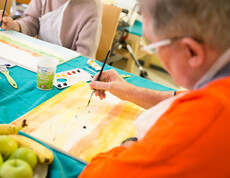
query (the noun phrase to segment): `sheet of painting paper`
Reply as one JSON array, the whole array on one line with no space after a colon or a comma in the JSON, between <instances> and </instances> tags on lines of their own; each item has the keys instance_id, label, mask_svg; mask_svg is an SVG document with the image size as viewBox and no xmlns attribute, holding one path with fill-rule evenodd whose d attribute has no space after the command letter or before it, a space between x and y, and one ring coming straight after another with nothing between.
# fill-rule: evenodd
<instances>
[{"instance_id":1,"label":"sheet of painting paper","mask_svg":"<svg viewBox=\"0 0 230 178\"><path fill-rule=\"evenodd\" d=\"M118 99L118 98L108 93L105 100L101 100L97 97L93 97L89 106L86 108L91 92L89 84L82 82L78 82L78 83L70 87L34 109L23 116L14 121L13 124L19 125L25 118L28 122L28 126L23 129L22 131L46 142L86 161L90 161L93 157L99 153L107 151L114 147L119 146L124 139L134 136L137 133L133 123L144 110L140 107L132 103Z\"/></svg>"},{"instance_id":2,"label":"sheet of painting paper","mask_svg":"<svg viewBox=\"0 0 230 178\"><path fill-rule=\"evenodd\" d=\"M14 31L0 31L0 57L15 63L16 64L22 67L35 72L37 71L37 57L43 55L58 59L59 64L60 64L77 57L81 55L80 54L76 52L66 48L53 44L34 38Z\"/></svg>"}]
</instances>

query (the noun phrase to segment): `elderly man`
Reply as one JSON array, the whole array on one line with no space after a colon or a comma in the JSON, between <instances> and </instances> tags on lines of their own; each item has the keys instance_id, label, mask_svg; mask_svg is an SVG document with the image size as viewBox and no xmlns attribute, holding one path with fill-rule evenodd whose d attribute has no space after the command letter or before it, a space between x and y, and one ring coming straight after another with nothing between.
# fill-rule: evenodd
<instances>
[{"instance_id":1,"label":"elderly man","mask_svg":"<svg viewBox=\"0 0 230 178\"><path fill-rule=\"evenodd\" d=\"M140 0L143 17L144 31L146 36L154 43L148 48L155 48L164 66L177 83L190 90L175 96L169 92L158 92L136 87L126 82L122 79L113 71L107 71L103 73L100 82L92 81L91 87L97 89L97 94L102 100L105 96L105 89L119 97L133 102L149 109L139 117L136 123L139 140L127 146L123 146L117 147L105 153L100 154L93 159L82 173L81 177L167 177L230 177L230 141L229 137L230 131L230 45L230 0ZM159 108L163 108L162 113L157 112Z\"/></svg>"}]
</instances>

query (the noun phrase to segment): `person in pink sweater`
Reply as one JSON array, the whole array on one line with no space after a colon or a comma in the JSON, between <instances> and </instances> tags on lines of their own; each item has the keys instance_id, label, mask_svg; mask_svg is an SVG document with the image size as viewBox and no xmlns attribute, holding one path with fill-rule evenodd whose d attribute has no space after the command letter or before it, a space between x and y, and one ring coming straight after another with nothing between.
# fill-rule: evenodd
<instances>
[{"instance_id":1,"label":"person in pink sweater","mask_svg":"<svg viewBox=\"0 0 230 178\"><path fill-rule=\"evenodd\" d=\"M102 10L103 12L102 2L99 0L31 0L30 4L24 14L24 17L18 20L14 20L5 13L4 19L2 16L2 11L0 11L0 21L3 20L2 29L7 30L14 30L26 34L30 36L35 36L37 35L39 39L62 46L76 51L87 57L95 58L96 53L98 46L100 38L102 25L101 24Z\"/></svg>"}]
</instances>

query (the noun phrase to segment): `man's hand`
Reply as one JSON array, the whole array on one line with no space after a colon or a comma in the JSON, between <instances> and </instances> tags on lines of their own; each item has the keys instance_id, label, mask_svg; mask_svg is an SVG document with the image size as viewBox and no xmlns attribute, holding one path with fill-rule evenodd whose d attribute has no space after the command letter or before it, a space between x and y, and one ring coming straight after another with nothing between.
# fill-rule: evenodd
<instances>
[{"instance_id":1,"label":"man's hand","mask_svg":"<svg viewBox=\"0 0 230 178\"><path fill-rule=\"evenodd\" d=\"M129 93L131 89L132 85L127 82L114 70L109 70L103 72L100 78L100 81L96 81L98 74L96 75L90 84L90 86L92 89L96 89L95 94L95 95L100 97L100 99L104 99L106 96L105 91L108 91L121 99L127 100Z\"/></svg>"}]
</instances>

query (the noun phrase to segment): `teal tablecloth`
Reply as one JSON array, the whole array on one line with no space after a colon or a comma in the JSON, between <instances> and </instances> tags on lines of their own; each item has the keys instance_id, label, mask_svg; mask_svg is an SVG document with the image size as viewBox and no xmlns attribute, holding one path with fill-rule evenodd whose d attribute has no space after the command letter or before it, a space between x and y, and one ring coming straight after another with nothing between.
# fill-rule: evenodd
<instances>
[{"instance_id":1,"label":"teal tablecloth","mask_svg":"<svg viewBox=\"0 0 230 178\"><path fill-rule=\"evenodd\" d=\"M45 91L37 89L36 84L36 73L27 70L17 66L9 69L11 75L18 85L18 89L15 89L9 84L4 75L0 74L0 123L9 123L26 113L47 100L64 90L60 90L55 87L51 90ZM48 177L56 178L59 177L63 178L66 177L70 178L73 177L77 177L86 165L85 163L68 156L54 149L53 148L54 157L55 157L53 162L50 166ZM135 85L152 89L164 91L173 90L145 79L131 74L131 78L127 78L127 81ZM92 74L95 74L83 67L88 66L87 62L87 58L83 57L79 57L61 65L57 67L57 72L60 72L77 68L81 68ZM129 73L116 69L121 74L129 74ZM106 65L105 70L111 69L113 67Z\"/></svg>"}]
</instances>

